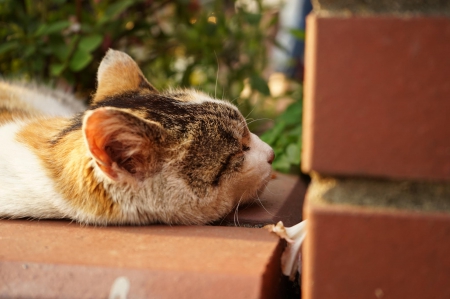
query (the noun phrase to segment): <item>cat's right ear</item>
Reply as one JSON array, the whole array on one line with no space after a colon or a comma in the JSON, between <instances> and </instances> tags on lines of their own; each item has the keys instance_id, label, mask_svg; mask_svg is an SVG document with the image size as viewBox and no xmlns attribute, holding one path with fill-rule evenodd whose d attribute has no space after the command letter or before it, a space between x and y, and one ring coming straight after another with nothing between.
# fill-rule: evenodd
<instances>
[{"instance_id":1,"label":"cat's right ear","mask_svg":"<svg viewBox=\"0 0 450 299\"><path fill-rule=\"evenodd\" d=\"M136 63L130 56L123 52L109 49L100 64L97 75L97 89L93 101L95 103L100 101L107 97L132 91L145 90L151 92L157 92L157 90L149 83Z\"/></svg>"},{"instance_id":2,"label":"cat's right ear","mask_svg":"<svg viewBox=\"0 0 450 299\"><path fill-rule=\"evenodd\" d=\"M146 121L135 116L129 113L118 109L108 107L106 108L100 108L86 112L83 121L83 134L89 151L98 166L106 176L115 181L121 181L131 179L141 180L158 170L159 156L161 145L165 138L165 131L159 124Z\"/></svg>"}]
</instances>

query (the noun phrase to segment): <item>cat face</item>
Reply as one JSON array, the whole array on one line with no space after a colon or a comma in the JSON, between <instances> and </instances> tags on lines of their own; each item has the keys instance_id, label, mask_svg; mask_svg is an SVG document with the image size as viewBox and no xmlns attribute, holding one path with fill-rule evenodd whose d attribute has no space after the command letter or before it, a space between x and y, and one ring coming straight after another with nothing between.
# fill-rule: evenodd
<instances>
[{"instance_id":1,"label":"cat face","mask_svg":"<svg viewBox=\"0 0 450 299\"><path fill-rule=\"evenodd\" d=\"M217 220L229 213L238 203L245 203L255 198L265 187L271 176L271 165L274 155L271 148L248 130L245 120L236 107L227 102L210 98L206 94L192 90L173 90L159 93L144 77L134 61L128 55L110 49L100 65L98 76L98 88L92 105L82 118L82 130L86 146L96 172L96 178L104 183L115 201L122 207L122 222L136 222L140 223L157 222L180 224L199 224Z\"/></svg>"}]
</instances>

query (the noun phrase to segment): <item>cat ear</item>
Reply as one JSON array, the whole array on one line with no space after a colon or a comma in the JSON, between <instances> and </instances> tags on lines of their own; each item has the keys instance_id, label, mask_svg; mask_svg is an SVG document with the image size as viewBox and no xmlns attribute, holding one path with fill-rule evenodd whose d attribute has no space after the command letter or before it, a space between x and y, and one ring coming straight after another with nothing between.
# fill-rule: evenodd
<instances>
[{"instance_id":1,"label":"cat ear","mask_svg":"<svg viewBox=\"0 0 450 299\"><path fill-rule=\"evenodd\" d=\"M112 108L100 108L86 112L83 121L83 132L88 149L97 164L104 174L114 181L119 181L131 177L140 180L156 170L158 163L158 154L161 143L164 139L164 131L159 124L145 121L127 112Z\"/></svg>"},{"instance_id":2,"label":"cat ear","mask_svg":"<svg viewBox=\"0 0 450 299\"><path fill-rule=\"evenodd\" d=\"M143 89L153 92L157 92L157 90L149 83L136 63L131 57L123 52L109 49L100 64L97 75L98 84L96 93L94 98L93 103L100 101L105 98L105 97L123 93L129 91L135 91Z\"/></svg>"}]
</instances>

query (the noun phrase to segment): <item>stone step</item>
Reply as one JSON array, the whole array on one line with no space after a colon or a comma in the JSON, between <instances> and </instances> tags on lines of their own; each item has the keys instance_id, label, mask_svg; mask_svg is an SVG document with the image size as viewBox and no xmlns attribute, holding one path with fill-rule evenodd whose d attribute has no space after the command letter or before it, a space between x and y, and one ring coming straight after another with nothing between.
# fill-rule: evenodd
<instances>
[{"instance_id":1,"label":"stone step","mask_svg":"<svg viewBox=\"0 0 450 299\"><path fill-rule=\"evenodd\" d=\"M279 240L262 229L249 228L194 226L96 227L85 227L66 221L46 221L0 220L0 298L108 298L116 279L123 277L116 286L120 289L120 282L125 285L122 290L129 284L128 298L274 298L280 292L280 258L281 248Z\"/></svg>"},{"instance_id":2,"label":"stone step","mask_svg":"<svg viewBox=\"0 0 450 299\"><path fill-rule=\"evenodd\" d=\"M215 298L281 298L287 293L285 281L280 270L280 256L285 243L263 229L248 227L257 227L282 220L289 226L301 221L302 204L307 184L297 176L275 174L276 178L270 182L266 192L253 205L242 207L236 214L232 212L221 223L228 226L167 226L159 225L136 227L131 226L115 227L101 227L83 226L63 220L32 221L28 220L0 220L0 298Z\"/></svg>"}]
</instances>

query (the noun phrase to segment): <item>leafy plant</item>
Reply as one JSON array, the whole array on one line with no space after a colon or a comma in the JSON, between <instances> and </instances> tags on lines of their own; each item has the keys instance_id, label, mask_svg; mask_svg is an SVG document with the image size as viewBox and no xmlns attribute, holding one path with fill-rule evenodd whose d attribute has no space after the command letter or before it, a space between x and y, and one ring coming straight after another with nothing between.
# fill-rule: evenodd
<instances>
[{"instance_id":1,"label":"leafy plant","mask_svg":"<svg viewBox=\"0 0 450 299\"><path fill-rule=\"evenodd\" d=\"M274 34L277 21L277 14L264 7L261 0L256 0L256 7L250 10L238 5L233 1L212 0L208 1L188 0L124 0L120 1L106 0L39 0L0 0L0 74L4 76L43 81L49 84L69 86L82 97L87 98L94 92L96 72L101 59L109 48L122 50L132 55L153 85L160 89L174 86L199 88L217 98L226 98L236 102L243 114L258 118L274 114L266 106L267 101L273 101L263 72L267 66L267 46L276 45ZM273 128L263 135L263 139L274 147L277 157L273 165L278 170L286 171L299 165L301 122L301 97L298 101L288 108L285 113L278 117ZM253 131L258 123L251 123ZM247 92L243 94L244 86Z\"/></svg>"},{"instance_id":2,"label":"leafy plant","mask_svg":"<svg viewBox=\"0 0 450 299\"><path fill-rule=\"evenodd\" d=\"M302 132L302 89L300 85L297 90L292 95L295 101L287 107L285 111L275 119L275 125L261 136L261 139L271 145L274 150L276 157L273 163L273 168L283 172L288 172L299 173L300 169L300 164L302 144L301 136Z\"/></svg>"},{"instance_id":3,"label":"leafy plant","mask_svg":"<svg viewBox=\"0 0 450 299\"><path fill-rule=\"evenodd\" d=\"M102 0L81 1L53 0L31 1L1 0L0 11L0 71L3 75L38 79L52 83L63 80L74 86L76 91L84 95L90 94L95 88L95 74L100 60L108 48L124 50L132 55L155 86L161 88L172 86L199 86L211 94L232 99L238 98L244 86L245 78L251 78L252 91L266 95L269 93L267 83L261 75L266 65L266 48L261 44L273 42L273 38L265 33L276 25L276 15L264 18L267 12L259 1L257 12L250 12L241 7L235 7L233 1L210 1L201 6L196 0L161 1L141 0L126 0L122 1Z\"/></svg>"}]
</instances>

